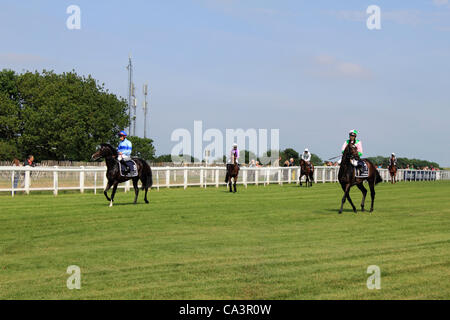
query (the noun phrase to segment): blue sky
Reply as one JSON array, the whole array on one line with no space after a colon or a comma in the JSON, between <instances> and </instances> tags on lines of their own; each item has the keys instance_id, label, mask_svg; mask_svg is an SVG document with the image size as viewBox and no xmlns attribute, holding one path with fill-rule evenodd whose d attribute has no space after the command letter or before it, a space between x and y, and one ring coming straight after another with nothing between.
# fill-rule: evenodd
<instances>
[{"instance_id":1,"label":"blue sky","mask_svg":"<svg viewBox=\"0 0 450 320\"><path fill-rule=\"evenodd\" d=\"M57 72L75 70L81 74L90 74L119 96L127 97L127 59L131 51L135 68L134 76L140 105L142 101L142 85L147 81L151 89L149 134L155 141L158 154L169 153L174 145L169 139L175 128L193 129L193 120L202 120L204 129L249 128L280 129L280 146L302 150L305 146L325 159L337 155L350 129L358 128L366 156L387 155L395 151L398 156L422 158L450 167L450 60L450 2L445 0L401 1L285 1L215 0L177 1L10 1L0 0L0 68L10 68L17 71L51 69ZM67 30L66 25L66 9L71 3L81 7L81 30ZM373 4L380 6L382 30L371 31L366 28L367 7ZM143 134L142 123L138 123L138 134Z\"/></svg>"}]
</instances>

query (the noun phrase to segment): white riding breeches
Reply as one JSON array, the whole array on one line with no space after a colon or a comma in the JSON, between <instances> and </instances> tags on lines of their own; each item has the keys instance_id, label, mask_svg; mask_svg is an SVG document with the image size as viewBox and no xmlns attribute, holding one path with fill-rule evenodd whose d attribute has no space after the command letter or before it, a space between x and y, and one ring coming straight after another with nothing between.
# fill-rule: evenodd
<instances>
[{"instance_id":1,"label":"white riding breeches","mask_svg":"<svg viewBox=\"0 0 450 320\"><path fill-rule=\"evenodd\" d=\"M122 160L127 161L131 160L131 157L126 155L122 155L124 154L118 156L118 160L120 161Z\"/></svg>"}]
</instances>

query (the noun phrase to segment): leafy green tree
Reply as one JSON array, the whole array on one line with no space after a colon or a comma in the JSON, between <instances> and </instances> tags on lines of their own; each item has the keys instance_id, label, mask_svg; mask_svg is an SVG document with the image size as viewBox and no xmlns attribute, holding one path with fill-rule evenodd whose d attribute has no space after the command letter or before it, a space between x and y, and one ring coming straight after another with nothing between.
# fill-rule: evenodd
<instances>
[{"instance_id":1,"label":"leafy green tree","mask_svg":"<svg viewBox=\"0 0 450 320\"><path fill-rule=\"evenodd\" d=\"M313 153L311 153L311 163L315 166L319 166L323 165L324 162L323 161L319 156Z\"/></svg>"},{"instance_id":2,"label":"leafy green tree","mask_svg":"<svg viewBox=\"0 0 450 320\"><path fill-rule=\"evenodd\" d=\"M0 161L11 161L15 158L22 160L21 157L20 153L18 151L17 147L11 142L4 141L0 141Z\"/></svg>"},{"instance_id":3,"label":"leafy green tree","mask_svg":"<svg viewBox=\"0 0 450 320\"><path fill-rule=\"evenodd\" d=\"M153 161L157 163L164 162L172 162L172 159L170 154L164 154L166 155L161 155L155 158Z\"/></svg>"},{"instance_id":4,"label":"leafy green tree","mask_svg":"<svg viewBox=\"0 0 450 320\"><path fill-rule=\"evenodd\" d=\"M86 77L77 75L74 71L57 75L51 71L35 72L28 72L18 75L11 71L3 70L0 74L0 136L9 140L14 140L21 151L22 155L33 154L40 159L53 159L88 160L98 144L102 142L117 143L116 133L128 125L127 106L126 101L111 93L90 76Z\"/></svg>"},{"instance_id":5,"label":"leafy green tree","mask_svg":"<svg viewBox=\"0 0 450 320\"><path fill-rule=\"evenodd\" d=\"M18 77L13 70L4 70L0 72L0 139L12 140L16 139L20 126L19 113L20 115L20 107L18 89L17 80L18 82Z\"/></svg>"},{"instance_id":6,"label":"leafy green tree","mask_svg":"<svg viewBox=\"0 0 450 320\"><path fill-rule=\"evenodd\" d=\"M257 158L256 154L251 151L247 150L244 150L240 152L240 161L244 163L249 164L251 160L257 160Z\"/></svg>"},{"instance_id":7,"label":"leafy green tree","mask_svg":"<svg viewBox=\"0 0 450 320\"><path fill-rule=\"evenodd\" d=\"M148 138L142 138L134 136L133 136L128 137L128 138L132 144L132 157L138 157L147 160L153 160L154 158L155 153L155 149L153 145L153 140Z\"/></svg>"}]
</instances>

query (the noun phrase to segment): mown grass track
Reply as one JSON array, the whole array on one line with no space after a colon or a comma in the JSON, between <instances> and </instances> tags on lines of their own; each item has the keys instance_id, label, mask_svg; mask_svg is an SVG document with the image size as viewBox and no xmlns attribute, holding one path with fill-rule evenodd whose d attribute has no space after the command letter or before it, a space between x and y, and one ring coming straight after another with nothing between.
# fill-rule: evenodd
<instances>
[{"instance_id":1,"label":"mown grass track","mask_svg":"<svg viewBox=\"0 0 450 320\"><path fill-rule=\"evenodd\" d=\"M238 194L229 194L224 187L203 189L197 188L152 190L149 205L144 205L141 193L137 206L132 204L134 194L119 192L114 207L110 208L102 195L72 193L55 196L49 194L19 195L13 198L5 194L0 195L0 299L450 299L450 182L417 182L378 185L374 213L353 213L347 203L343 215L337 215L342 192L337 184L320 184L308 189L292 185L242 188L238 186ZM70 265L81 266L82 290L68 290L66 269ZM366 286L368 265L378 265L381 269L381 290L368 290ZM361 194L355 187L350 194L359 207Z\"/></svg>"}]
</instances>

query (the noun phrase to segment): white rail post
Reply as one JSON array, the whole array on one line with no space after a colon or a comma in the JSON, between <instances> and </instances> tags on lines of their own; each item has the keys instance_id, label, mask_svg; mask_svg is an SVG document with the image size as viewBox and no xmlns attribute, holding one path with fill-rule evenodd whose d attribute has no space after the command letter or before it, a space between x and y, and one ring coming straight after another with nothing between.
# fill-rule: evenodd
<instances>
[{"instance_id":1,"label":"white rail post","mask_svg":"<svg viewBox=\"0 0 450 320\"><path fill-rule=\"evenodd\" d=\"M84 171L84 166L80 166L80 169L83 171L80 171L80 192L83 193L84 193L84 181L85 175L83 169Z\"/></svg>"},{"instance_id":2,"label":"white rail post","mask_svg":"<svg viewBox=\"0 0 450 320\"><path fill-rule=\"evenodd\" d=\"M95 171L94 174L94 194L96 194L96 192L97 186L96 188L97 182L97 171Z\"/></svg>"},{"instance_id":3,"label":"white rail post","mask_svg":"<svg viewBox=\"0 0 450 320\"><path fill-rule=\"evenodd\" d=\"M317 178L318 174L318 170L314 170L314 179L315 183L318 183Z\"/></svg>"},{"instance_id":4,"label":"white rail post","mask_svg":"<svg viewBox=\"0 0 450 320\"><path fill-rule=\"evenodd\" d=\"M202 167L200 170L200 188L204 187L203 186L204 171Z\"/></svg>"},{"instance_id":5,"label":"white rail post","mask_svg":"<svg viewBox=\"0 0 450 320\"><path fill-rule=\"evenodd\" d=\"M168 168L166 171L166 178L165 176L166 180L166 187L169 188L170 186L170 171Z\"/></svg>"},{"instance_id":6,"label":"white rail post","mask_svg":"<svg viewBox=\"0 0 450 320\"><path fill-rule=\"evenodd\" d=\"M58 166L54 166L53 177L53 193L56 197L58 194L58 170L57 172Z\"/></svg>"},{"instance_id":7,"label":"white rail post","mask_svg":"<svg viewBox=\"0 0 450 320\"><path fill-rule=\"evenodd\" d=\"M247 169L244 169L243 172L243 183L246 189L247 187Z\"/></svg>"},{"instance_id":8,"label":"white rail post","mask_svg":"<svg viewBox=\"0 0 450 320\"><path fill-rule=\"evenodd\" d=\"M12 171L11 180L11 196L14 197L14 192L15 194L14 187L14 183L15 171Z\"/></svg>"},{"instance_id":9,"label":"white rail post","mask_svg":"<svg viewBox=\"0 0 450 320\"><path fill-rule=\"evenodd\" d=\"M25 170L24 186L26 194L28 195L30 191L30 172L28 169L26 172Z\"/></svg>"},{"instance_id":10,"label":"white rail post","mask_svg":"<svg viewBox=\"0 0 450 320\"><path fill-rule=\"evenodd\" d=\"M215 172L215 178L216 188L220 187L219 186L219 169L216 169Z\"/></svg>"},{"instance_id":11,"label":"white rail post","mask_svg":"<svg viewBox=\"0 0 450 320\"><path fill-rule=\"evenodd\" d=\"M292 170L290 167L288 170L288 184L291 184L292 178Z\"/></svg>"},{"instance_id":12,"label":"white rail post","mask_svg":"<svg viewBox=\"0 0 450 320\"><path fill-rule=\"evenodd\" d=\"M283 174L284 176L284 170L282 169L278 169L278 184L280 185L284 184L281 182L283 181L282 176Z\"/></svg>"},{"instance_id":13,"label":"white rail post","mask_svg":"<svg viewBox=\"0 0 450 320\"><path fill-rule=\"evenodd\" d=\"M258 186L259 174L259 169L255 169L255 185Z\"/></svg>"},{"instance_id":14,"label":"white rail post","mask_svg":"<svg viewBox=\"0 0 450 320\"><path fill-rule=\"evenodd\" d=\"M186 189L188 184L188 170L186 169L184 169L184 189Z\"/></svg>"},{"instance_id":15,"label":"white rail post","mask_svg":"<svg viewBox=\"0 0 450 320\"><path fill-rule=\"evenodd\" d=\"M160 170L156 171L156 175L157 187L158 192L160 187L159 178L159 171Z\"/></svg>"}]
</instances>

